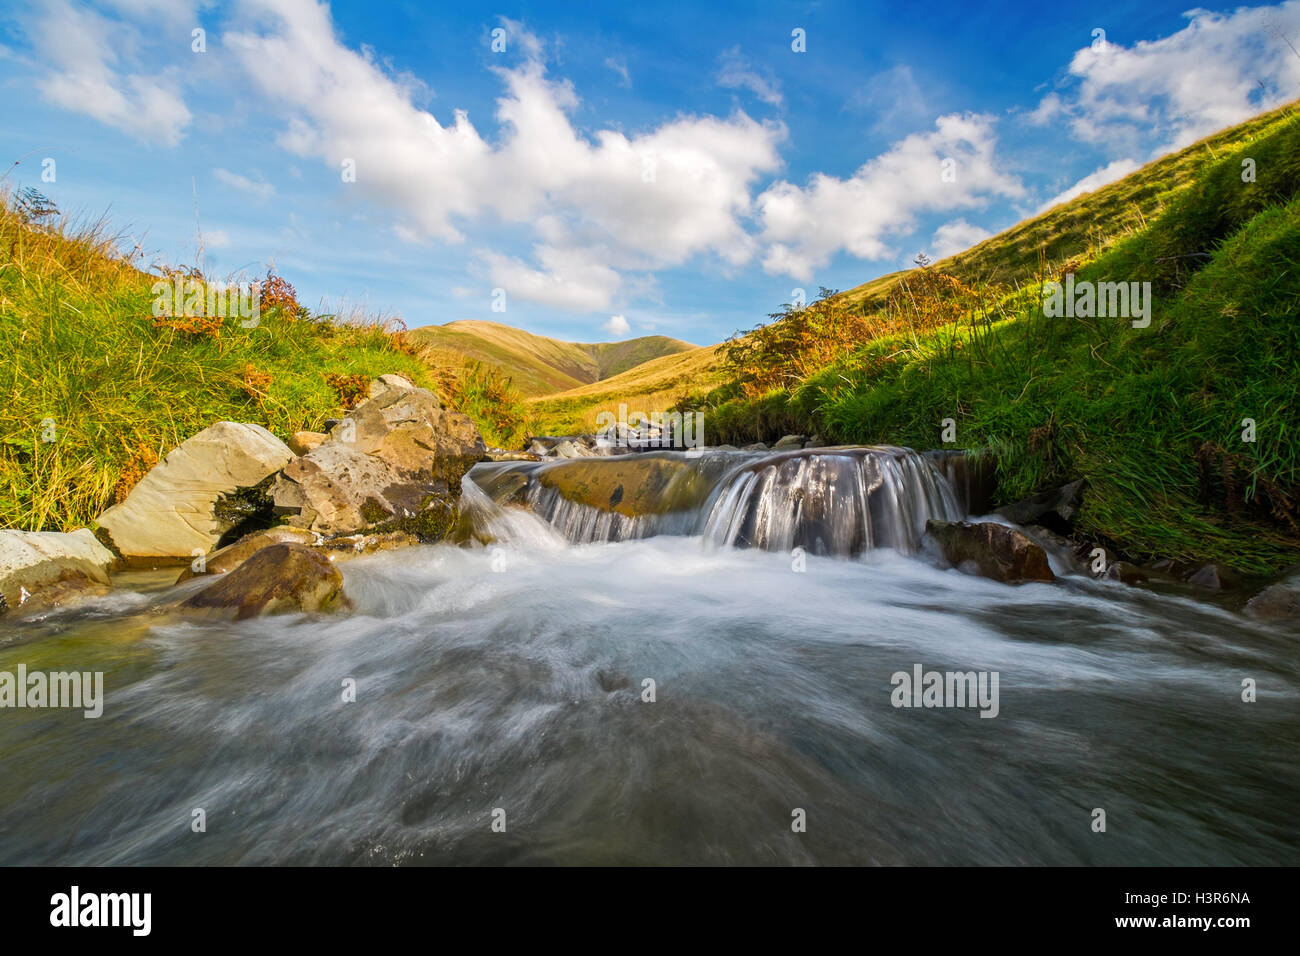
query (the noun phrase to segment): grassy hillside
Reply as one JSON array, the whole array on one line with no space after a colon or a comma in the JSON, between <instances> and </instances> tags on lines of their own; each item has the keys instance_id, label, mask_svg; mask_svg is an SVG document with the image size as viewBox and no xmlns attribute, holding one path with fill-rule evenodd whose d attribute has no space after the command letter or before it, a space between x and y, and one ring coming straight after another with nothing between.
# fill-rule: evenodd
<instances>
[{"instance_id":1,"label":"grassy hillside","mask_svg":"<svg viewBox=\"0 0 1300 956\"><path fill-rule=\"evenodd\" d=\"M290 285L276 281L264 285L260 323L244 329L238 316L222 321L153 317L151 285L160 277L143 270L137 258L119 255L114 239L101 224L73 227L30 195L0 195L0 400L0 528L65 531L90 524L103 509L118 500L171 448L219 419L260 423L282 438L339 415L375 375L399 371L421 385L454 392L457 403L479 423L489 441L523 431L522 421L510 419L512 409L522 413L522 400L489 373L469 368L430 368L417 346L403 338L399 323L378 324L362 316L312 316L297 303Z\"/></svg>"},{"instance_id":2,"label":"grassy hillside","mask_svg":"<svg viewBox=\"0 0 1300 956\"><path fill-rule=\"evenodd\" d=\"M839 442L894 442L924 448L940 446L943 419L955 419L958 446L987 454L998 468L1001 498L1008 501L1080 476L1088 482L1080 529L1135 559L1166 557L1188 562L1218 560L1247 573L1267 573L1300 559L1300 160L1300 123L1291 106L1228 130L944 261L833 297L751 334L728 358L728 379L705 403L711 440L769 440L786 431L814 431ZM1128 318L1050 317L1043 312L1043 282L1069 272L1080 281L1151 282L1151 326L1135 329ZM1242 177L1253 166L1255 182Z\"/></svg>"},{"instance_id":3,"label":"grassy hillside","mask_svg":"<svg viewBox=\"0 0 1300 956\"><path fill-rule=\"evenodd\" d=\"M628 411L665 412L684 404L691 404L706 392L724 383L726 379L720 367L720 346L707 346L650 360L605 380L552 395L531 399L530 408L538 433L564 434L594 431L598 413L607 411L616 414L621 403L628 405Z\"/></svg>"},{"instance_id":4,"label":"grassy hillside","mask_svg":"<svg viewBox=\"0 0 1300 956\"><path fill-rule=\"evenodd\" d=\"M649 336L613 343L582 344L566 342L534 334L499 323L474 320L461 320L444 325L423 327L407 333L412 339L446 356L456 355L500 369L525 396L540 396L579 387L613 376L652 359L689 350L695 346L664 336Z\"/></svg>"}]
</instances>

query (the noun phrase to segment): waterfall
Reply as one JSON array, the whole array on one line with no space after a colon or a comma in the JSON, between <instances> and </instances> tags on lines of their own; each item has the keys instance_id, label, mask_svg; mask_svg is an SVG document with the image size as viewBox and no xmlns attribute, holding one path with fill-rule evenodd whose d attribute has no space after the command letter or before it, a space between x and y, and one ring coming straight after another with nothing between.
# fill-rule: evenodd
<instances>
[{"instance_id":1,"label":"waterfall","mask_svg":"<svg viewBox=\"0 0 1300 956\"><path fill-rule=\"evenodd\" d=\"M506 512L527 510L571 543L618 541L664 534L699 535L711 545L783 550L801 547L811 553L850 556L875 548L891 548L910 554L918 550L927 519L957 520L967 513L965 488L956 491L945 474L956 474L947 458L889 446L808 449L776 453L708 452L694 459L680 453L662 452L597 459L483 464L471 471L474 496L467 501L471 511L490 505ZM661 507L631 513L617 505L647 491Z\"/></svg>"}]
</instances>

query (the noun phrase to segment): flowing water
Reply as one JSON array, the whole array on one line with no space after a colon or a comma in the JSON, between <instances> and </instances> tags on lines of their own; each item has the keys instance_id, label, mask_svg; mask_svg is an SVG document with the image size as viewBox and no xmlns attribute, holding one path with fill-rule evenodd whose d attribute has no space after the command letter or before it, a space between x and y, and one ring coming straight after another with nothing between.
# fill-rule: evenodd
<instances>
[{"instance_id":1,"label":"flowing water","mask_svg":"<svg viewBox=\"0 0 1300 956\"><path fill-rule=\"evenodd\" d=\"M231 624L178 618L154 578L63 615L0 632L0 670L103 670L107 701L98 720L70 710L0 710L0 863L269 864L875 863L880 864L1240 864L1300 862L1296 807L1300 696L1295 633L1195 599L1076 576L1016 588L936 567L917 551L925 517L960 513L965 502L928 458L881 449L839 454L708 457L693 464L711 483L693 510L617 525L545 497L531 479L539 466L479 466L465 498L486 545L424 547L357 558L341 565L355 612L333 617L282 616ZM998 716L984 719L977 708L895 708L892 674L924 670L998 672ZM538 512L494 505L488 489L514 467ZM1241 701L1243 678L1257 682L1258 702ZM1106 810L1106 832L1092 831L1096 808ZM355 680L356 702L343 701L344 680ZM207 832L191 828L201 807Z\"/></svg>"}]
</instances>

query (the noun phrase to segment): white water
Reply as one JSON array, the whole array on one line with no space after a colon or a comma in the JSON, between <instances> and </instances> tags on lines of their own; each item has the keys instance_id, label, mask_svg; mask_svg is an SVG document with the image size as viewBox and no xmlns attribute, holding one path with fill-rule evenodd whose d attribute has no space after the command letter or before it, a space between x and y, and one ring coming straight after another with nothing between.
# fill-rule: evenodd
<instances>
[{"instance_id":1,"label":"white water","mask_svg":"<svg viewBox=\"0 0 1300 956\"><path fill-rule=\"evenodd\" d=\"M696 534L572 545L537 514L494 506L469 484L466 493L496 541L488 546L418 548L354 559L342 566L355 613L319 619L291 615L232 624L188 621L115 597L0 646L0 667L104 669L107 703L100 721L48 710L0 714L0 863L944 863L1245 864L1298 862L1295 812L1300 691L1294 635L1193 600L1079 578L1012 588L882 549L850 561L810 555L800 572L787 552L733 548ZM999 716L983 720L975 709L901 709L891 706L892 673L924 669L1000 672ZM1240 701L1242 677L1258 681L1259 703ZM193 808L206 809L208 833L190 832ZM1091 832L1093 808L1107 809L1108 833ZM791 832L792 809L807 811L807 833ZM343 679L356 680L357 702L341 701ZM491 832L495 808L506 811L506 833ZM656 702L641 700L644 679L655 681Z\"/></svg>"}]
</instances>

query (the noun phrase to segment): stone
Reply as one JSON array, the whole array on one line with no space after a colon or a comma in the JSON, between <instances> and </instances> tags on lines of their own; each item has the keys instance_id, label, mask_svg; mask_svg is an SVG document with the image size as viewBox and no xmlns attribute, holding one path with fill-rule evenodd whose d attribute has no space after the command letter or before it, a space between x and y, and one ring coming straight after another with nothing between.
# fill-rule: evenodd
<instances>
[{"instance_id":1,"label":"stone","mask_svg":"<svg viewBox=\"0 0 1300 956\"><path fill-rule=\"evenodd\" d=\"M380 375L370 386L368 392L368 398L377 398L388 392L396 390L409 390L415 388L414 384L408 379L403 376L393 373Z\"/></svg>"},{"instance_id":2,"label":"stone","mask_svg":"<svg viewBox=\"0 0 1300 956\"><path fill-rule=\"evenodd\" d=\"M300 456L308 453L327 439L328 435L322 432L300 431L291 436L287 444L291 451Z\"/></svg>"},{"instance_id":3,"label":"stone","mask_svg":"<svg viewBox=\"0 0 1300 956\"><path fill-rule=\"evenodd\" d=\"M1019 530L998 523L945 522L930 518L925 529L939 545L943 557L952 565L963 570L975 569L983 576L1005 583L1028 581L1055 581L1045 551Z\"/></svg>"},{"instance_id":4,"label":"stone","mask_svg":"<svg viewBox=\"0 0 1300 956\"><path fill-rule=\"evenodd\" d=\"M785 435L771 449L775 451L782 451L798 449L802 449L806 440L806 436L798 435Z\"/></svg>"},{"instance_id":5,"label":"stone","mask_svg":"<svg viewBox=\"0 0 1300 956\"><path fill-rule=\"evenodd\" d=\"M1242 579L1234 572L1225 566L1214 563L1209 563L1198 569L1187 578L1187 583L1197 587L1212 590L1222 590L1234 588L1240 585Z\"/></svg>"},{"instance_id":6,"label":"stone","mask_svg":"<svg viewBox=\"0 0 1300 956\"><path fill-rule=\"evenodd\" d=\"M487 454L483 438L467 416L444 408L433 392L388 381L375 397L364 401L332 428L326 441L289 464L278 477L272 492L276 514L285 516L289 524L327 535L342 535L373 531L405 530L416 534L423 540L439 540L454 524L462 476Z\"/></svg>"},{"instance_id":7,"label":"stone","mask_svg":"<svg viewBox=\"0 0 1300 956\"><path fill-rule=\"evenodd\" d=\"M1139 567L1129 562L1120 560L1109 564L1104 576L1108 580L1116 580L1128 585L1134 585L1145 583L1149 580L1148 575Z\"/></svg>"},{"instance_id":8,"label":"stone","mask_svg":"<svg viewBox=\"0 0 1300 956\"><path fill-rule=\"evenodd\" d=\"M273 544L258 551L235 569L184 601L181 606L186 609L204 611L241 620L253 617L281 613L330 611L347 606L342 575L326 555L300 544Z\"/></svg>"},{"instance_id":9,"label":"stone","mask_svg":"<svg viewBox=\"0 0 1300 956\"><path fill-rule=\"evenodd\" d=\"M225 547L219 549L204 557L202 573L194 570L194 562L181 573L176 582L178 584L204 574L220 574L232 571L258 551L275 544L296 543L312 546L320 542L320 536L308 530L286 526L281 526L252 533Z\"/></svg>"},{"instance_id":10,"label":"stone","mask_svg":"<svg viewBox=\"0 0 1300 956\"><path fill-rule=\"evenodd\" d=\"M1244 610L1247 615L1260 620L1300 620L1300 575L1271 585L1254 596L1246 603Z\"/></svg>"},{"instance_id":11,"label":"stone","mask_svg":"<svg viewBox=\"0 0 1300 956\"><path fill-rule=\"evenodd\" d=\"M803 447L806 448L816 448L824 446L823 439L818 435L812 435L805 443Z\"/></svg>"},{"instance_id":12,"label":"stone","mask_svg":"<svg viewBox=\"0 0 1300 956\"><path fill-rule=\"evenodd\" d=\"M688 463L670 457L636 456L632 457L595 457L549 464L536 471L536 480L545 487L555 489L566 499L605 511L614 511L630 518L695 507L702 503L709 490L709 482Z\"/></svg>"},{"instance_id":13,"label":"stone","mask_svg":"<svg viewBox=\"0 0 1300 956\"><path fill-rule=\"evenodd\" d=\"M61 603L74 591L96 591L109 585L109 572L116 563L116 556L86 528L71 532L29 532L13 530L0 530L0 601L10 609L22 607L34 599L40 604Z\"/></svg>"},{"instance_id":14,"label":"stone","mask_svg":"<svg viewBox=\"0 0 1300 956\"><path fill-rule=\"evenodd\" d=\"M769 450L767 445L762 442L756 442L742 447L741 451L754 452L764 452Z\"/></svg>"},{"instance_id":15,"label":"stone","mask_svg":"<svg viewBox=\"0 0 1300 956\"><path fill-rule=\"evenodd\" d=\"M1038 524L1067 535L1071 532L1082 501L1083 480L1081 479L1054 489L1039 493L1021 501L995 509L995 513L1018 525Z\"/></svg>"},{"instance_id":16,"label":"stone","mask_svg":"<svg viewBox=\"0 0 1300 956\"><path fill-rule=\"evenodd\" d=\"M139 482L122 503L109 508L98 519L98 525L108 533L115 547L129 564L188 562L196 551L205 554L215 548L222 537L238 523L217 513L219 499L259 485L295 458L291 449L260 425L217 422L187 440L173 450Z\"/></svg>"}]
</instances>

